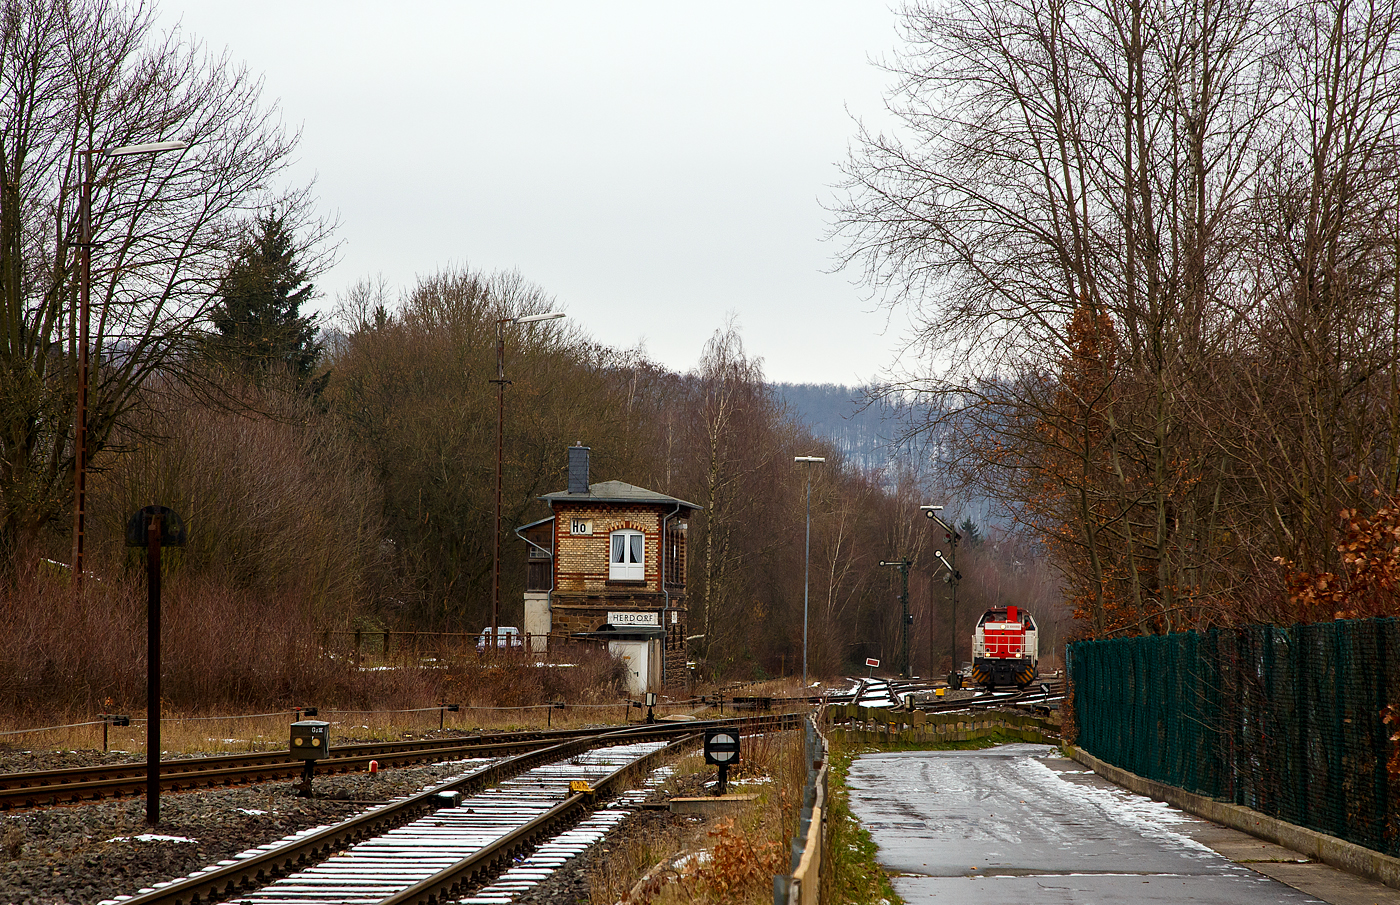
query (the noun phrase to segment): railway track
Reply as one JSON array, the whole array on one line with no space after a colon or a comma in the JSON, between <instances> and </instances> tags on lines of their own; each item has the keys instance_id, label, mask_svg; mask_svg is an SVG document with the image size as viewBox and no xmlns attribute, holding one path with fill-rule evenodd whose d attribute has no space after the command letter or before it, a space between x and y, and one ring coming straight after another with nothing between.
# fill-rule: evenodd
<instances>
[{"instance_id":1,"label":"railway track","mask_svg":"<svg viewBox=\"0 0 1400 905\"><path fill-rule=\"evenodd\" d=\"M75 803L144 793L146 764L136 763L4 774L0 776L0 810ZM463 739L459 741L439 740L420 742L353 744L335 748L330 758L318 763L318 772L329 773L364 770L372 759L385 766L402 766L459 757L490 756L518 753L550 743L546 739ZM161 789L176 791L267 781L299 775L303 761L291 759L287 752L277 752L189 758L161 762Z\"/></svg>"},{"instance_id":2,"label":"railway track","mask_svg":"<svg viewBox=\"0 0 1400 905\"><path fill-rule=\"evenodd\" d=\"M1058 707L1064 696L1064 682L1058 681L1036 683L1023 690L1010 690L981 695L969 699L946 701L918 702L917 709L929 712L944 712L965 709L986 709L1000 707L1035 708Z\"/></svg>"},{"instance_id":3,"label":"railway track","mask_svg":"<svg viewBox=\"0 0 1400 905\"><path fill-rule=\"evenodd\" d=\"M118 901L125 905L184 905L221 901L253 905L282 905L287 902L398 905L445 902L505 871L476 901L505 902L504 896L538 881L625 816L625 809L605 805L612 796L637 785L660 761L698 744L704 722L667 726L664 733L651 726L568 740L475 767L464 775L318 831L301 834ZM798 714L722 721L745 732L790 728L798 725ZM583 782L588 790L571 787L571 782Z\"/></svg>"},{"instance_id":4,"label":"railway track","mask_svg":"<svg viewBox=\"0 0 1400 905\"><path fill-rule=\"evenodd\" d=\"M513 756L564 742L598 735L595 730L563 730L421 741L361 743L335 746L329 758L316 762L317 774L365 771L372 759L385 768L470 758ZM146 792L146 765L141 763L0 774L0 811L65 804L77 804ZM161 790L174 791L213 788L300 777L305 761L291 758L287 751L168 760L161 763ZM683 727L704 727L734 722L718 721L648 724L635 730L658 737L674 736Z\"/></svg>"},{"instance_id":5,"label":"railway track","mask_svg":"<svg viewBox=\"0 0 1400 905\"><path fill-rule=\"evenodd\" d=\"M1064 699L1064 680L1056 678L1033 684L1024 689L1007 689L990 693L978 691L974 697L943 698L939 697L925 698L909 706L927 712L941 712L1011 706L1016 707L1057 706ZM828 696L828 703L852 703L868 706L899 708L905 706L911 695L932 694L934 686L915 683L898 683L887 680L856 677L857 686L851 692Z\"/></svg>"}]
</instances>

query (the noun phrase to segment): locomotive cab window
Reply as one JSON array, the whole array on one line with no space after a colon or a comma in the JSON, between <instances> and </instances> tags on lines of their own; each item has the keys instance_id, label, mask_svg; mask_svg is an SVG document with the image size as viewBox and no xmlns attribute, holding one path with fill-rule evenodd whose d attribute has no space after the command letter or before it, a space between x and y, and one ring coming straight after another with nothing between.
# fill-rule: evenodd
<instances>
[{"instance_id":1,"label":"locomotive cab window","mask_svg":"<svg viewBox=\"0 0 1400 905\"><path fill-rule=\"evenodd\" d=\"M630 530L621 530L612 533L610 537L610 563L609 580L636 581L644 580L644 544L642 532Z\"/></svg>"}]
</instances>

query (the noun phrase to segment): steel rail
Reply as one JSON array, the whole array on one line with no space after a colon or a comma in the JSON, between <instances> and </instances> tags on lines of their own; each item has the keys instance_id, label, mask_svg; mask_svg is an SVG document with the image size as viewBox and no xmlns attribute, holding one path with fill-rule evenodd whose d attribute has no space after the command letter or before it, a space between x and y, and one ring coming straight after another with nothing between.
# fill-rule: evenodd
<instances>
[{"instance_id":1,"label":"steel rail","mask_svg":"<svg viewBox=\"0 0 1400 905\"><path fill-rule=\"evenodd\" d=\"M557 730L470 735L422 740L347 743L338 745L331 750L329 761L345 758L400 754L414 751L439 749L453 744L468 745L476 743L487 745L515 742L555 742L595 734L601 730L594 728L575 730ZM0 790L27 786L52 785L57 780L72 782L90 779L116 779L128 775L145 775L146 765L144 760L139 762L0 774ZM249 766L285 763L288 752L277 750L268 752L255 752L172 759L161 762L161 773L197 772L219 767Z\"/></svg>"},{"instance_id":2,"label":"steel rail","mask_svg":"<svg viewBox=\"0 0 1400 905\"><path fill-rule=\"evenodd\" d=\"M381 834L433 810L444 792L475 794L541 765L572 757L594 748L680 734L682 738L662 751L673 749L677 743L698 736L707 723L655 724L599 733L593 736L566 741L512 757L455 780L383 806L377 807L326 829L281 843L258 855L221 867L211 868L124 900L122 905L195 905L217 901L252 886L264 885L287 872L324 859L358 841ZM719 721L739 729L791 728L799 715L793 714ZM523 844L517 830L492 845L487 863L493 863ZM482 865L466 866L463 861L453 866L459 877L471 877L488 869ZM614 783L636 767L636 761L609 775L600 785Z\"/></svg>"},{"instance_id":3,"label":"steel rail","mask_svg":"<svg viewBox=\"0 0 1400 905\"><path fill-rule=\"evenodd\" d=\"M124 795L140 794L147 789L146 777L124 770L122 775L110 778L70 781L59 780L46 785L26 786L0 791L0 809L66 804L79 804ZM202 770L182 770L169 773L162 772L160 783L162 790L183 791L277 780L299 776L304 768L304 760L289 760L285 753L276 759L248 765L235 764L227 765L211 764ZM317 771L325 775L366 769L370 761L376 760L383 766L399 766L460 758L465 755L484 757L506 755L541 747L541 743L509 742L510 743L442 747L395 754L365 755L318 761Z\"/></svg>"},{"instance_id":4,"label":"steel rail","mask_svg":"<svg viewBox=\"0 0 1400 905\"><path fill-rule=\"evenodd\" d=\"M632 731L645 738L649 733L662 737L693 727L732 725L758 717L743 717L729 720L636 724L626 729L559 730L557 734L526 733L465 737L459 741L436 740L401 743L368 743L335 747L330 758L317 762L316 771L324 774L364 770L372 759L387 767L455 759L465 756L502 756L563 741L586 738L613 731ZM141 794L146 788L144 763L0 775L0 811L65 804L79 804L122 795ZM170 760L161 763L161 789L180 791L299 777L305 761L291 759L287 752L277 752Z\"/></svg>"},{"instance_id":5,"label":"steel rail","mask_svg":"<svg viewBox=\"0 0 1400 905\"><path fill-rule=\"evenodd\" d=\"M1040 703L1057 703L1063 699L1064 689L1062 684L1045 683L1051 690L1048 697L1038 688L1034 690L1028 689L1005 695L994 695L989 697L937 702L922 702L914 708L928 712L943 712L967 709L978 710L1010 706L1017 707Z\"/></svg>"},{"instance_id":6,"label":"steel rail","mask_svg":"<svg viewBox=\"0 0 1400 905\"><path fill-rule=\"evenodd\" d=\"M973 698L954 700L940 699L911 702L908 707L874 708L884 710L892 714L909 714L913 712L934 713L945 713L999 709L1023 709L1035 712L1051 710L1061 705L1064 699L1064 688L1051 683L1044 683L1051 688L1049 696L1038 689ZM828 706L869 706L856 704L855 700L843 701L833 700L828 702Z\"/></svg>"},{"instance_id":7,"label":"steel rail","mask_svg":"<svg viewBox=\"0 0 1400 905\"><path fill-rule=\"evenodd\" d=\"M175 881L149 892L123 900L123 905L191 905L216 901L248 887L265 884L289 870L318 861L360 840L381 834L432 810L441 793L455 791L472 794L548 762L574 756L592 747L593 739L584 738L564 742L526 753L486 767L460 779L416 794L397 802L372 809L333 826L277 846L259 855Z\"/></svg>"},{"instance_id":8,"label":"steel rail","mask_svg":"<svg viewBox=\"0 0 1400 905\"><path fill-rule=\"evenodd\" d=\"M665 758L676 754L681 747L694 744L703 736L697 732L640 757L599 781L592 792L572 794L544 814L492 842L437 874L381 901L376 905L440 905L463 891L468 884L497 872L521 854L533 848L540 837L555 834L558 829L572 825L599 800L610 796L620 780Z\"/></svg>"}]
</instances>

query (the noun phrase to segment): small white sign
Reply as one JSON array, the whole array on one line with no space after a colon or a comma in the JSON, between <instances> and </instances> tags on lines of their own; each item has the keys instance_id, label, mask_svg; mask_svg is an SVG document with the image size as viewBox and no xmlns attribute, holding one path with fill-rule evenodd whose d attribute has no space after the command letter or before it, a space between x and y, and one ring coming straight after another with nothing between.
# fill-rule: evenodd
<instances>
[{"instance_id":1,"label":"small white sign","mask_svg":"<svg viewBox=\"0 0 1400 905\"><path fill-rule=\"evenodd\" d=\"M865 662L867 666L872 668L880 666L880 660L875 658L867 658Z\"/></svg>"},{"instance_id":2,"label":"small white sign","mask_svg":"<svg viewBox=\"0 0 1400 905\"><path fill-rule=\"evenodd\" d=\"M591 519L576 518L572 518L570 522L570 534L573 536L593 536L593 523Z\"/></svg>"},{"instance_id":3,"label":"small white sign","mask_svg":"<svg viewBox=\"0 0 1400 905\"><path fill-rule=\"evenodd\" d=\"M655 612L608 612L606 621L613 626L660 626L660 615Z\"/></svg>"}]
</instances>

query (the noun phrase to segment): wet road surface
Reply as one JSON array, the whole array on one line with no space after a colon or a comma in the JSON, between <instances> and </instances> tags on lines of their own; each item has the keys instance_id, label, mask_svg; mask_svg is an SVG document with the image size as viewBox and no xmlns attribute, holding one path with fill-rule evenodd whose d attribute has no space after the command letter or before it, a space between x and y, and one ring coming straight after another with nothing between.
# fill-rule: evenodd
<instances>
[{"instance_id":1,"label":"wet road surface","mask_svg":"<svg viewBox=\"0 0 1400 905\"><path fill-rule=\"evenodd\" d=\"M973 751L900 752L863 755L852 764L848 779L852 809L879 846L879 860L893 878L896 890L909 904L935 902L965 905L1088 905L1092 903L1219 903L1223 905L1335 902L1396 902L1396 892L1315 864L1343 886L1361 884L1354 897L1315 898L1222 856L1215 849L1234 844L1250 857L1230 856L1287 870L1307 860L1301 856L1195 818L1169 806L1122 790L1046 746L1020 744Z\"/></svg>"}]
</instances>

